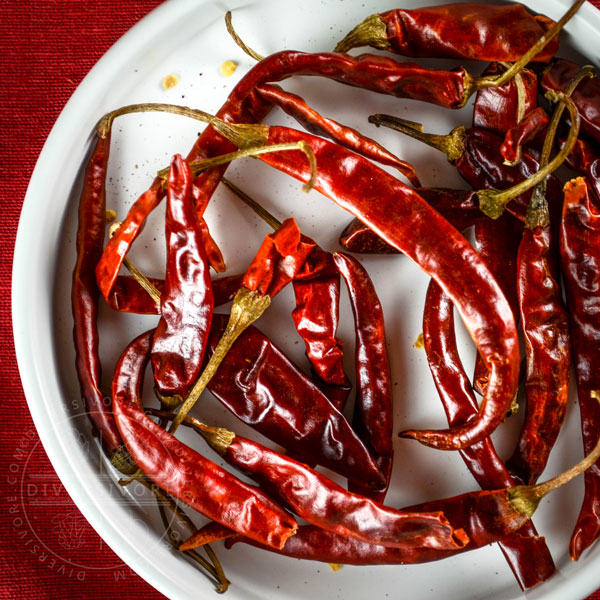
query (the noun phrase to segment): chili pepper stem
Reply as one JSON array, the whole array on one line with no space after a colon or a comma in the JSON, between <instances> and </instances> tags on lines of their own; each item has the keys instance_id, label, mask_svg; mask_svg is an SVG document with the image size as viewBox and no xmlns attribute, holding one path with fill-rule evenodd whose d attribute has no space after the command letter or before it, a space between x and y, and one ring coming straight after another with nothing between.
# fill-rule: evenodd
<instances>
[{"instance_id":1,"label":"chili pepper stem","mask_svg":"<svg viewBox=\"0 0 600 600\"><path fill-rule=\"evenodd\" d=\"M586 0L577 0L566 13L516 62L506 71L499 75L491 75L474 78L467 74L465 78L465 102L474 93L482 89L490 87L499 87L514 77L525 68L527 64L533 60L545 47L562 29L565 25L575 14Z\"/></svg>"},{"instance_id":2,"label":"chili pepper stem","mask_svg":"<svg viewBox=\"0 0 600 600\"><path fill-rule=\"evenodd\" d=\"M347 52L353 48L363 46L370 46L382 50L387 50L390 46L387 36L386 26L379 14L373 14L366 18L349 32L335 47L334 52Z\"/></svg>"},{"instance_id":3,"label":"chili pepper stem","mask_svg":"<svg viewBox=\"0 0 600 600\"><path fill-rule=\"evenodd\" d=\"M444 153L449 161L453 162L459 159L464 153L464 148L465 126L458 126L446 135L433 134L424 132L422 124L385 114L375 114L368 117L368 121L378 127L381 126L387 127L400 132L420 141Z\"/></svg>"},{"instance_id":4,"label":"chili pepper stem","mask_svg":"<svg viewBox=\"0 0 600 600\"><path fill-rule=\"evenodd\" d=\"M567 106L571 117L572 125L566 143L554 159L543 168L539 169L533 176L506 190L487 189L476 191L481 211L491 218L495 219L501 216L506 206L511 200L527 191L542 181L562 164L573 148L576 142L579 130L580 120L578 112L572 100L564 94L551 91L546 93L546 98L554 102L561 101Z\"/></svg>"},{"instance_id":5,"label":"chili pepper stem","mask_svg":"<svg viewBox=\"0 0 600 600\"><path fill-rule=\"evenodd\" d=\"M226 178L224 178L220 181L257 214L262 219L275 230L279 229L283 223L279 221L270 213L257 202L249 196L242 190Z\"/></svg>"},{"instance_id":6,"label":"chili pepper stem","mask_svg":"<svg viewBox=\"0 0 600 600\"><path fill-rule=\"evenodd\" d=\"M227 30L230 35L235 42L245 53L259 62L265 57L261 55L246 45L243 41L239 36L235 30L232 23L232 15L231 11L227 11L225 17L225 21Z\"/></svg>"},{"instance_id":7,"label":"chili pepper stem","mask_svg":"<svg viewBox=\"0 0 600 600\"><path fill-rule=\"evenodd\" d=\"M256 291L252 291L242 287L237 293L233 301L229 321L226 328L213 353L202 374L186 398L168 432L174 433L190 410L194 405L212 378L231 347L244 330L261 316L270 304L271 300L268 295L261 295Z\"/></svg>"},{"instance_id":8,"label":"chili pepper stem","mask_svg":"<svg viewBox=\"0 0 600 600\"><path fill-rule=\"evenodd\" d=\"M567 483L591 467L600 457L600 438L593 451L580 462L563 473L545 482L532 486L517 486L508 489L508 493L511 505L516 510L527 517L531 517L535 511L541 499L551 492Z\"/></svg>"}]
</instances>

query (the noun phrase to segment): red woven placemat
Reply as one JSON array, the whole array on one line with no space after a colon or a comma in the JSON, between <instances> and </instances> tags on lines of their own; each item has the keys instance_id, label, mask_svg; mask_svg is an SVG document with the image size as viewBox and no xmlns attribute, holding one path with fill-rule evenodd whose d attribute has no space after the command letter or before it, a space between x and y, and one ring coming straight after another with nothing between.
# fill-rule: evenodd
<instances>
[{"instance_id":1,"label":"red woven placemat","mask_svg":"<svg viewBox=\"0 0 600 600\"><path fill-rule=\"evenodd\" d=\"M27 410L17 369L12 338L10 303L12 252L21 206L34 165L46 137L67 100L88 71L115 41L142 17L159 4L159 0L1 0L4 33L0 38L1 55L2 109L0 113L0 147L4 181L1 187L2 235L0 242L0 371L3 435L0 450L2 512L0 518L0 557L3 576L0 585L0 600L93 599L131 600L164 598L121 562L90 527L70 500L47 459ZM21 487L21 477L25 465L37 477ZM588 599L600 600L600 589ZM23 498L27 501L27 515L23 510ZM600 8L600 0L591 3Z\"/></svg>"}]
</instances>

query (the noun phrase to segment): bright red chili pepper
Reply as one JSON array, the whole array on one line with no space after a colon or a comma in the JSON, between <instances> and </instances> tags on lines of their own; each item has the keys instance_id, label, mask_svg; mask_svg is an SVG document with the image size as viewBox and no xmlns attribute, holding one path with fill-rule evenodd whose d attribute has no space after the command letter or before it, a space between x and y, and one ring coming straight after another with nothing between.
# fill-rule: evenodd
<instances>
[{"instance_id":1,"label":"bright red chili pepper","mask_svg":"<svg viewBox=\"0 0 600 600\"><path fill-rule=\"evenodd\" d=\"M347 35L336 47L336 52L346 52L353 48L367 45L386 50L409 57L454 58L470 60L515 62L554 25L554 21L543 15L533 15L521 4L500 5L469 3L456 3L412 9L396 9L370 16ZM553 40L534 60L547 63L558 50L559 43Z\"/></svg>"},{"instance_id":2,"label":"bright red chili pepper","mask_svg":"<svg viewBox=\"0 0 600 600\"><path fill-rule=\"evenodd\" d=\"M589 454L600 434L600 369L598 365L600 345L600 198L595 197L585 179L581 177L568 182L565 188L565 198L561 227L560 248L562 269L570 315L573 356L577 379L577 387L581 418L584 453ZM600 499L600 464L596 463L585 475L585 493L580 513L571 538L569 549L571 558L576 561L581 555L600 535L600 514L598 510Z\"/></svg>"},{"instance_id":3,"label":"bright red chili pepper","mask_svg":"<svg viewBox=\"0 0 600 600\"><path fill-rule=\"evenodd\" d=\"M519 123L507 131L500 150L502 156L507 163L514 164L520 160L523 145L530 141L548 125L550 119L545 110L541 106L527 113Z\"/></svg>"},{"instance_id":4,"label":"bright red chili pepper","mask_svg":"<svg viewBox=\"0 0 600 600\"><path fill-rule=\"evenodd\" d=\"M257 541L280 549L295 532L298 526L293 518L258 489L241 481L178 440L148 418L141 407L141 391L144 371L149 359L153 331L149 331L136 338L124 351L117 365L113 382L113 398L115 419L122 437L131 456L139 468L163 490L212 519Z\"/></svg>"},{"instance_id":5,"label":"bright red chili pepper","mask_svg":"<svg viewBox=\"0 0 600 600\"><path fill-rule=\"evenodd\" d=\"M392 472L393 454L392 432L393 428L393 403L383 310L370 277L362 265L355 259L342 253L334 253L335 263L346 284L354 316L355 326L355 356L357 389L352 426L375 457L378 465L387 482L383 489L372 491L355 484L350 484L349 490L363 494L379 502L383 502L388 488Z\"/></svg>"},{"instance_id":6,"label":"bright red chili pepper","mask_svg":"<svg viewBox=\"0 0 600 600\"><path fill-rule=\"evenodd\" d=\"M168 182L166 220L167 263L165 283L161 298L161 317L155 332L152 349L152 362L156 386L162 395L185 395L200 374L212 317L214 302L208 264L201 233L197 224L192 195L193 176L190 167L178 154L172 161Z\"/></svg>"}]
</instances>

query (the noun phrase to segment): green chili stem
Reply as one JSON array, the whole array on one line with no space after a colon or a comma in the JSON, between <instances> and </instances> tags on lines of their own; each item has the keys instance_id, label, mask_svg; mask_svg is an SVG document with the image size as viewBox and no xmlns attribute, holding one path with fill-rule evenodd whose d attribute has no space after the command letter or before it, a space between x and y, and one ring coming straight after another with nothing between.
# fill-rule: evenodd
<instances>
[{"instance_id":1,"label":"green chili stem","mask_svg":"<svg viewBox=\"0 0 600 600\"><path fill-rule=\"evenodd\" d=\"M344 53L356 47L363 46L371 46L383 50L387 50L390 46L387 36L387 29L379 14L373 14L366 18L349 32L335 47L334 52Z\"/></svg>"},{"instance_id":2,"label":"green chili stem","mask_svg":"<svg viewBox=\"0 0 600 600\"><path fill-rule=\"evenodd\" d=\"M283 223L279 221L269 212L257 202L248 195L229 180L224 178L220 181L257 214L262 219L275 230L279 229Z\"/></svg>"},{"instance_id":3,"label":"green chili stem","mask_svg":"<svg viewBox=\"0 0 600 600\"><path fill-rule=\"evenodd\" d=\"M369 122L378 126L384 126L400 132L412 138L422 142L444 153L449 161L453 162L459 159L464 153L464 145L465 129L463 126L459 126L452 130L450 134L444 135L425 133L422 124L385 114L375 114L368 117Z\"/></svg>"},{"instance_id":4,"label":"green chili stem","mask_svg":"<svg viewBox=\"0 0 600 600\"><path fill-rule=\"evenodd\" d=\"M171 425L169 432L174 433L182 422L185 417L194 405L214 375L220 364L233 344L246 328L259 318L270 304L271 300L268 295L261 295L256 291L251 291L245 288L240 288L236 294L232 304L230 317L227 326L202 374L189 393Z\"/></svg>"}]
</instances>

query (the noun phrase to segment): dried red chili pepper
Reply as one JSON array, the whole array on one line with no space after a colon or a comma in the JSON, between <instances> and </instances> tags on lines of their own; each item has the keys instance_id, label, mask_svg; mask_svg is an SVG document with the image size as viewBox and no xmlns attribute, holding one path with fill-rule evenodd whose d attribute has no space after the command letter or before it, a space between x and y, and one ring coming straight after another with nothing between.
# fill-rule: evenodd
<instances>
[{"instance_id":1,"label":"dried red chili pepper","mask_svg":"<svg viewBox=\"0 0 600 600\"><path fill-rule=\"evenodd\" d=\"M131 465L127 459L123 444L111 411L110 402L101 391L101 365L98 352L99 344L97 321L99 292L95 278L95 268L102 252L104 242L106 218L105 203L105 182L110 149L111 131L109 127L103 135L99 135L87 166L82 190L79 202L79 218L76 244L77 252L77 261L73 272L71 298L74 326L73 333L76 356L76 369L82 395L84 399L87 413L101 442L104 451L114 465L125 472L131 471Z\"/></svg>"},{"instance_id":2,"label":"dried red chili pepper","mask_svg":"<svg viewBox=\"0 0 600 600\"><path fill-rule=\"evenodd\" d=\"M290 537L282 549L278 550L263 546L247 538L235 536L226 541L227 548L239 541L289 556L340 564L372 565L377 564L409 564L434 561L454 554L471 550L496 542L515 532L527 522L537 507L541 497L567 482L587 468L600 456L600 442L589 457L568 471L549 481L535 486L516 486L511 488L473 492L408 507L403 510L420 511L441 511L447 516L454 527L463 529L469 537L469 543L459 550L440 550L429 548L392 548L366 543L325 531L315 526L300 526L296 534Z\"/></svg>"},{"instance_id":3,"label":"dried red chili pepper","mask_svg":"<svg viewBox=\"0 0 600 600\"><path fill-rule=\"evenodd\" d=\"M316 135L324 136L372 160L395 168L406 177L413 186L420 187L420 182L414 168L408 163L395 156L378 143L355 130L322 116L309 106L300 96L285 91L278 86L264 84L257 86L256 91L267 101L279 107L301 124L304 128Z\"/></svg>"},{"instance_id":4,"label":"dried red chili pepper","mask_svg":"<svg viewBox=\"0 0 600 600\"><path fill-rule=\"evenodd\" d=\"M328 478L304 464L241 436L219 429L208 427L196 421L192 425L220 455L230 464L250 475L266 490L308 522L333 532L372 543L395 547L418 546L440 549L458 549L470 541L463 531L450 527L442 512L436 511L429 513L400 511L348 491Z\"/></svg>"},{"instance_id":5,"label":"dried red chili pepper","mask_svg":"<svg viewBox=\"0 0 600 600\"><path fill-rule=\"evenodd\" d=\"M478 416L467 424L451 431L404 432L403 435L413 437L426 444L445 449L455 449L467 446L487 436L501 421L516 391L519 367L518 346L514 321L507 303L488 270L470 244L440 215L414 191L372 163L329 141L283 127L269 127L266 143L277 143L281 140L304 140L312 149L319 165L315 188L370 226L381 237L411 258L427 273L437 279L453 299L479 349L491 368L492 378ZM290 152L265 154L260 159L300 180L306 180L308 175L306 161ZM339 177L339 164L345 164L344 178Z\"/></svg>"},{"instance_id":6,"label":"dried red chili pepper","mask_svg":"<svg viewBox=\"0 0 600 600\"><path fill-rule=\"evenodd\" d=\"M179 545L179 550L184 551L199 547L217 541L228 538L235 534L231 529L213 521L212 521L197 531L184 542Z\"/></svg>"},{"instance_id":7,"label":"dried red chili pepper","mask_svg":"<svg viewBox=\"0 0 600 600\"><path fill-rule=\"evenodd\" d=\"M599 436L600 428L600 409L597 402L600 397L600 370L597 365L600 345L599 295L600 283L600 199L595 197L585 179L581 177L568 182L565 188L565 198L561 228L560 246L562 269L570 315L573 356L576 371L578 395L581 417L584 452L588 455ZM569 551L572 559L577 560L581 555L600 535L600 516L597 508L600 497L600 464L596 463L585 475L585 493L581 509L570 542Z\"/></svg>"},{"instance_id":8,"label":"dried red chili pepper","mask_svg":"<svg viewBox=\"0 0 600 600\"><path fill-rule=\"evenodd\" d=\"M478 406L472 391L470 382L464 370L457 347L454 326L454 308L450 300L433 280L427 289L423 322L423 337L429 365L436 387L450 425L454 426L467 421L478 412ZM523 589L531 587L551 576L555 569L551 556L543 538L538 535L532 523L528 521L516 532L498 541L500 547L517 580ZM461 457L480 486L484 489L515 486L514 481L496 452L490 437L460 451Z\"/></svg>"},{"instance_id":9,"label":"dried red chili pepper","mask_svg":"<svg viewBox=\"0 0 600 600\"><path fill-rule=\"evenodd\" d=\"M541 106L527 113L519 123L507 131L503 142L500 151L503 157L508 164L515 165L520 159L523 145L534 138L539 133L544 130L548 124L550 119L545 110Z\"/></svg>"},{"instance_id":10,"label":"dried red chili pepper","mask_svg":"<svg viewBox=\"0 0 600 600\"><path fill-rule=\"evenodd\" d=\"M589 78L580 83L571 96L576 106L581 120L581 132L598 146L600 142L600 81L596 78ZM565 59L557 59L548 67L540 81L540 86L543 91L564 91L581 69L580 65Z\"/></svg>"},{"instance_id":11,"label":"dried red chili pepper","mask_svg":"<svg viewBox=\"0 0 600 600\"><path fill-rule=\"evenodd\" d=\"M200 374L212 317L214 302L208 264L201 233L197 224L192 195L193 176L189 166L180 155L176 155L171 164L167 193L166 224L167 260L165 284L161 297L161 317L155 332L152 347L152 362L156 386L162 395L185 395Z\"/></svg>"},{"instance_id":12,"label":"dried red chili pepper","mask_svg":"<svg viewBox=\"0 0 600 600\"><path fill-rule=\"evenodd\" d=\"M320 389L305 375L263 334L256 327L250 326L233 345L208 385L209 391L238 418L272 441L284 447L290 454L307 463L322 465L343 476L374 488L383 486L383 478L374 460L341 413L334 407ZM227 316L215 314L209 345L209 352L215 348L227 323Z\"/></svg>"},{"instance_id":13,"label":"dried red chili pepper","mask_svg":"<svg viewBox=\"0 0 600 600\"><path fill-rule=\"evenodd\" d=\"M113 382L113 405L116 422L122 437L134 461L143 472L163 490L217 522L265 544L280 548L297 529L297 524L291 516L258 489L243 482L176 439L148 418L140 407L143 373L150 357L150 348L153 332L149 331L139 336L126 348L117 365Z\"/></svg>"},{"instance_id":14,"label":"dried red chili pepper","mask_svg":"<svg viewBox=\"0 0 600 600\"><path fill-rule=\"evenodd\" d=\"M386 341L383 310L372 282L367 272L356 259L341 253L335 253L333 257L337 268L345 281L354 315L355 327L355 356L357 389L352 426L376 459L377 464L385 479L386 484L383 489L372 491L352 483L349 488L353 492L363 494L379 502L383 502L388 488L392 472L393 454L392 434L393 420L392 391Z\"/></svg>"},{"instance_id":15,"label":"dried red chili pepper","mask_svg":"<svg viewBox=\"0 0 600 600\"><path fill-rule=\"evenodd\" d=\"M416 192L460 231L471 227L481 216L475 192L442 188L417 188ZM399 252L376 235L369 227L357 219L353 219L344 230L339 239L340 245L345 249L354 253L381 254L395 254Z\"/></svg>"},{"instance_id":16,"label":"dried red chili pepper","mask_svg":"<svg viewBox=\"0 0 600 600\"><path fill-rule=\"evenodd\" d=\"M453 58L470 60L515 62L537 42L554 25L554 21L543 15L533 15L521 4L502 5L467 3L456 3L415 9L397 9L369 16L352 30L335 48L335 52L346 52L353 48L367 45L410 57ZM554 41L535 57L535 61L548 62L556 53L559 46L558 41Z\"/></svg>"}]
</instances>

